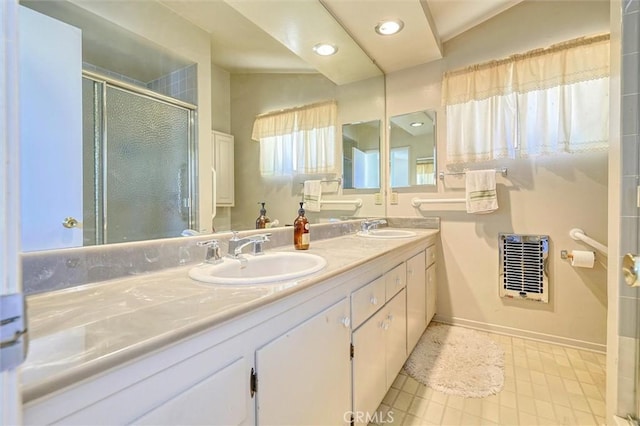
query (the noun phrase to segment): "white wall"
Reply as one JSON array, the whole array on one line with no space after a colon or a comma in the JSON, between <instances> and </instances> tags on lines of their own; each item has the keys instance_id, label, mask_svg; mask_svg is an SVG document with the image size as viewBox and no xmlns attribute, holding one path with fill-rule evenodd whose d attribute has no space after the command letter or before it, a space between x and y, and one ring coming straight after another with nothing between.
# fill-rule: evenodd
<instances>
[{"instance_id":1,"label":"white wall","mask_svg":"<svg viewBox=\"0 0 640 426\"><path fill-rule=\"evenodd\" d=\"M298 203L302 197L302 185L304 177L280 179L264 179L259 172L259 143L250 139L255 115L331 99L338 100L338 124L376 119L382 120L384 116L384 91L382 78L377 78L339 87L320 74L232 74L231 79L231 131L235 138L235 175L236 179L235 194L236 205L231 211L231 228L236 229L254 228L259 212L258 202L266 202L267 215L271 220L278 219L281 225L292 224L297 215ZM327 199L334 198L351 199L357 197L364 199L364 206L357 211L349 207L308 214L310 221L315 222L332 217L359 215L384 216L384 205L375 205L373 194L345 194L341 196L335 192L336 184L332 188L327 185L326 189L335 191L322 196ZM337 139L342 140L339 133Z\"/></svg>"},{"instance_id":2,"label":"white wall","mask_svg":"<svg viewBox=\"0 0 640 426\"><path fill-rule=\"evenodd\" d=\"M595 269L576 269L560 258L560 250L587 249L584 245L571 239L568 234L571 228L580 227L597 240L607 242L607 153L551 156L527 160L509 160L478 164L477 168L508 167L508 178L498 177L498 211L488 215L469 215L462 211L464 205L423 205L420 210L410 207L412 197L462 197L464 184L461 178L448 177L428 194L399 193L399 205L388 205L387 216L441 216L441 244L439 248L437 316L442 320L603 350L606 338L607 292L606 259L598 255ZM445 58L439 61L388 75L386 81L387 117L424 109L437 109L437 170L445 170L445 122L440 100L441 77L444 71L524 52L576 37L609 31L609 2L556 2L524 2L489 21L444 44ZM551 240L550 263L550 299L548 304L498 298L498 234L502 232L549 235Z\"/></svg>"}]
</instances>

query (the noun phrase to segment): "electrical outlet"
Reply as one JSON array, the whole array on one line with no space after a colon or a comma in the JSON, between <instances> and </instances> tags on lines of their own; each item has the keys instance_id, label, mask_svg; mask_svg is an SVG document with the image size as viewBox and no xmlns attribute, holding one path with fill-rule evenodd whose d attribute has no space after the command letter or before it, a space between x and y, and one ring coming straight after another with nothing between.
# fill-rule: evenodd
<instances>
[{"instance_id":1,"label":"electrical outlet","mask_svg":"<svg viewBox=\"0 0 640 426\"><path fill-rule=\"evenodd\" d=\"M382 193L378 192L379 193L375 193L374 199L375 205L382 205Z\"/></svg>"},{"instance_id":2,"label":"electrical outlet","mask_svg":"<svg viewBox=\"0 0 640 426\"><path fill-rule=\"evenodd\" d=\"M398 203L398 193L396 192L391 192L391 204L393 205L397 205Z\"/></svg>"}]
</instances>

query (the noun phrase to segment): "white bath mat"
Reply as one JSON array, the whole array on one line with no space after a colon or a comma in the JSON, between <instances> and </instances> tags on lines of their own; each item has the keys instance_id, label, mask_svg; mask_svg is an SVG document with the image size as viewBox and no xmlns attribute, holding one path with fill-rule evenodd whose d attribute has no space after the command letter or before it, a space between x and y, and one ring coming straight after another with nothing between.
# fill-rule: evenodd
<instances>
[{"instance_id":1,"label":"white bath mat","mask_svg":"<svg viewBox=\"0 0 640 426\"><path fill-rule=\"evenodd\" d=\"M437 323L431 323L417 344L404 366L405 371L416 380L435 390L448 394L477 398L485 397L499 392L504 387L504 352L501 347L487 336L477 331L465 328Z\"/></svg>"}]
</instances>

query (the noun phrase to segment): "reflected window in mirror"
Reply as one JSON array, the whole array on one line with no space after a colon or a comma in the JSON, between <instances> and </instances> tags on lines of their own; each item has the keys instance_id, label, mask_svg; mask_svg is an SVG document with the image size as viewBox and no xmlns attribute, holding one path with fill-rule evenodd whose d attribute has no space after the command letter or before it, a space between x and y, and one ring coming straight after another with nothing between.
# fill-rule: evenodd
<instances>
[{"instance_id":1,"label":"reflected window in mirror","mask_svg":"<svg viewBox=\"0 0 640 426\"><path fill-rule=\"evenodd\" d=\"M436 185L435 149L436 139L435 112L427 110L394 116L390 120L390 131L389 135L390 145L389 157L390 167L390 183L392 188L406 188L421 185Z\"/></svg>"},{"instance_id":2,"label":"reflected window in mirror","mask_svg":"<svg viewBox=\"0 0 640 426\"><path fill-rule=\"evenodd\" d=\"M344 124L342 128L343 154L343 189L376 189L380 187L380 120L373 120L372 121Z\"/></svg>"},{"instance_id":3,"label":"reflected window in mirror","mask_svg":"<svg viewBox=\"0 0 640 426\"><path fill-rule=\"evenodd\" d=\"M335 137L337 110L337 104L334 100L320 103L293 108L287 110L267 113L257 117L253 125L252 139L260 143L260 172L263 177L277 177L314 174L328 174L336 172L335 155Z\"/></svg>"}]
</instances>

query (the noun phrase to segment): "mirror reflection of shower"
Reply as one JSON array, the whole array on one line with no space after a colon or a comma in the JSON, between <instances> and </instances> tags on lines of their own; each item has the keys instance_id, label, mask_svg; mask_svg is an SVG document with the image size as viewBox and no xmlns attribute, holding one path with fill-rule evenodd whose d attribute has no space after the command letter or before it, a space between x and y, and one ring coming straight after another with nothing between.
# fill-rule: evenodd
<instances>
[{"instance_id":1,"label":"mirror reflection of shower","mask_svg":"<svg viewBox=\"0 0 640 426\"><path fill-rule=\"evenodd\" d=\"M83 78L83 245L89 245L144 240L179 236L183 230L194 227L195 197L194 106L186 102L165 96L137 86L85 71Z\"/></svg>"}]
</instances>

